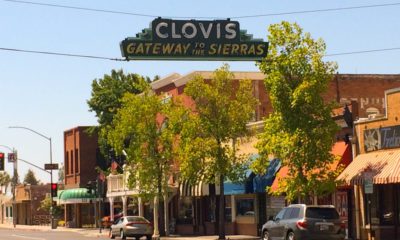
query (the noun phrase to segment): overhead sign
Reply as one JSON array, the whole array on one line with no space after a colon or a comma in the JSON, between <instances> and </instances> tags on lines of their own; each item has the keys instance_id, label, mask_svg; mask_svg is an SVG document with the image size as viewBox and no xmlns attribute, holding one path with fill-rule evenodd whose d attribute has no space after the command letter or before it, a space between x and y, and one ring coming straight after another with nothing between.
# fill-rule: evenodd
<instances>
[{"instance_id":1,"label":"overhead sign","mask_svg":"<svg viewBox=\"0 0 400 240\"><path fill-rule=\"evenodd\" d=\"M391 126L364 130L364 148L366 152L384 149L396 148L400 148L400 125L394 125L396 126Z\"/></svg>"},{"instance_id":2,"label":"overhead sign","mask_svg":"<svg viewBox=\"0 0 400 240\"><path fill-rule=\"evenodd\" d=\"M58 170L59 168L57 163L53 163L55 164L45 164L44 166L45 170Z\"/></svg>"},{"instance_id":3,"label":"overhead sign","mask_svg":"<svg viewBox=\"0 0 400 240\"><path fill-rule=\"evenodd\" d=\"M253 39L251 34L247 34L245 30L240 30L239 22L227 20L202 21L192 20L177 20L158 18L152 21L150 28L143 29L142 33L136 34L136 37L128 37L120 43L122 56L129 60L232 60L249 61L260 60L267 55L268 47L268 42L265 42L261 39Z\"/></svg>"}]
</instances>

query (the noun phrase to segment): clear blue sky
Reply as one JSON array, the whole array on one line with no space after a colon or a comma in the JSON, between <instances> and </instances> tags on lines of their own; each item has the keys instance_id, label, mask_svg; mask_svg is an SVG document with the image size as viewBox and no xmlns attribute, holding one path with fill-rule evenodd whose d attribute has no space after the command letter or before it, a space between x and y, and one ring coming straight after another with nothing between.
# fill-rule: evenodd
<instances>
[{"instance_id":1,"label":"clear blue sky","mask_svg":"<svg viewBox=\"0 0 400 240\"><path fill-rule=\"evenodd\" d=\"M23 129L8 129L8 126L18 125L31 128L53 139L53 161L59 163L63 162L63 131L81 125L95 125L97 121L93 113L89 112L86 102L90 97L92 80L109 73L113 68L152 77L156 75L164 76L172 72L184 74L194 70L213 70L222 65L222 62L153 61L123 62L0 51L0 145L7 145L17 149L21 158L42 166L49 161L49 141ZM153 18L58 8L11 2L0 0L0 48L10 48L101 56L116 58L121 58L119 42L129 36L134 36L144 28L148 27ZM265 17L238 19L242 29L246 29L256 37L266 39L268 25L285 20L298 23L306 31L311 33L314 38L323 38L327 45L327 54L365 50L400 47L400 5L397 6ZM135 1L121 0L111 1L101 0L71 1L30 0L36 2L146 14L160 16L215 17L224 18L238 16L369 5L397 2L395 0L355 1L313 1L309 0L297 1L234 0L226 1L207 0L199 1ZM330 57L325 59L338 62L340 73L399 73L400 59L400 50L383 52ZM257 71L253 62L229 62L233 71ZM48 182L49 178L47 174L34 169L37 176L42 182ZM21 180L29 167L21 161L19 168ZM11 174L12 165L7 163L6 170ZM8 152L3 147L0 151Z\"/></svg>"}]
</instances>

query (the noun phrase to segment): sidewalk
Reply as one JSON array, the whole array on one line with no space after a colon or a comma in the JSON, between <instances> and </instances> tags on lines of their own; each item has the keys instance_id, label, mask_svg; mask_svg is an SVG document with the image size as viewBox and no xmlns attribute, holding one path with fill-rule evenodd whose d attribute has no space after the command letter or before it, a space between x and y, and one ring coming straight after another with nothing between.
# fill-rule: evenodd
<instances>
[{"instance_id":1,"label":"sidewalk","mask_svg":"<svg viewBox=\"0 0 400 240\"><path fill-rule=\"evenodd\" d=\"M16 225L16 229L24 230L39 231L54 231L75 232L90 237L109 237L109 229L102 229L102 233L100 233L98 228L75 228L57 227L57 229L53 229L49 226L33 225ZM162 240L214 240L218 239L218 235L208 236L188 236L173 235L166 237L161 237ZM259 240L260 238L256 236L240 235L227 235L225 239L238 240ZM14 229L12 224L0 224L0 228Z\"/></svg>"},{"instance_id":2,"label":"sidewalk","mask_svg":"<svg viewBox=\"0 0 400 240\"><path fill-rule=\"evenodd\" d=\"M58 227L55 229L51 229L51 226L41 225L16 225L16 229L22 230L39 231L55 231L74 232L79 233L86 236L95 237L108 237L109 232L108 229L102 229L102 233L100 233L98 228L74 228ZM14 229L13 225L11 224L0 224L0 228Z\"/></svg>"}]
</instances>

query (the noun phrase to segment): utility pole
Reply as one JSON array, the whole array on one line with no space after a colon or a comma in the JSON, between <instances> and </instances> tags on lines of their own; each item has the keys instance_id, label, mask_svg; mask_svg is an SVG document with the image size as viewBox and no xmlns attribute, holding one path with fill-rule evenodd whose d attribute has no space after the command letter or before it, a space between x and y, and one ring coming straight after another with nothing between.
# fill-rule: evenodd
<instances>
[{"instance_id":1,"label":"utility pole","mask_svg":"<svg viewBox=\"0 0 400 240\"><path fill-rule=\"evenodd\" d=\"M13 159L11 159L13 162L13 182L12 180L13 188L12 190L13 194L13 202L12 200L13 207L12 211L13 215L13 227L16 228L17 221L16 223L17 218L16 213L17 213L16 208L16 189L18 177L17 166L17 153L15 149L12 150L13 154ZM9 160L10 162L10 159Z\"/></svg>"},{"instance_id":2,"label":"utility pole","mask_svg":"<svg viewBox=\"0 0 400 240\"><path fill-rule=\"evenodd\" d=\"M24 129L32 132L48 140L49 140L50 146L50 164L52 164L52 141L51 137L48 137L32 129L26 127L20 126L11 126L8 128L13 128ZM55 229L57 227L55 223L54 222L53 203L53 197L51 194L51 205L50 209L51 221L51 229ZM53 169L50 169L50 179L51 187L53 184L53 172L52 174ZM50 190L51 192L51 189Z\"/></svg>"}]
</instances>

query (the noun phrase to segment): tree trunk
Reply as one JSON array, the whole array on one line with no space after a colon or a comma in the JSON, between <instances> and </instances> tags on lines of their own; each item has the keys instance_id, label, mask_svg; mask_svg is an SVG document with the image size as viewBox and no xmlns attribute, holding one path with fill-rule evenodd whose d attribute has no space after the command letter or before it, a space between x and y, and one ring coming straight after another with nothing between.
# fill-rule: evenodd
<instances>
[{"instance_id":1,"label":"tree trunk","mask_svg":"<svg viewBox=\"0 0 400 240\"><path fill-rule=\"evenodd\" d=\"M219 238L220 240L225 239L225 211L224 186L224 175L221 174L220 177L219 181L220 185L219 205Z\"/></svg>"}]
</instances>

